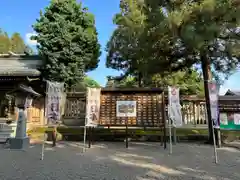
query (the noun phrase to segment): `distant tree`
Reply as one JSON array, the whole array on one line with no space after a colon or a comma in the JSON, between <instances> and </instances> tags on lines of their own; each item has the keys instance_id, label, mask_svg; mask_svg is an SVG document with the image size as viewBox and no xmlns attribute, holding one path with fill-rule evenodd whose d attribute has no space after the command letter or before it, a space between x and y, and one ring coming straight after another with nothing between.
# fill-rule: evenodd
<instances>
[{"instance_id":1,"label":"distant tree","mask_svg":"<svg viewBox=\"0 0 240 180\"><path fill-rule=\"evenodd\" d=\"M123 79L119 80L118 80L114 77L108 76L107 79L108 79L105 87L112 88L131 88L138 87L138 83L135 77L131 76L124 77Z\"/></svg>"},{"instance_id":2,"label":"distant tree","mask_svg":"<svg viewBox=\"0 0 240 180\"><path fill-rule=\"evenodd\" d=\"M21 37L19 33L15 32L11 37L11 51L17 54L24 54L26 45L25 45L24 41Z\"/></svg>"},{"instance_id":3,"label":"distant tree","mask_svg":"<svg viewBox=\"0 0 240 180\"><path fill-rule=\"evenodd\" d=\"M11 46L11 42L9 38L7 33L0 29L0 54L5 54L9 52Z\"/></svg>"},{"instance_id":4,"label":"distant tree","mask_svg":"<svg viewBox=\"0 0 240 180\"><path fill-rule=\"evenodd\" d=\"M81 3L77 3L76 0L63 0L59 1L55 0L51 0L50 5L46 7L44 13L40 12L40 17L33 26L38 35L33 37L32 39L37 40L39 53L42 57L45 63L42 69L42 73L45 78L51 80L62 82L69 88L81 81L84 77L86 71L92 70L96 68L99 60L100 52L100 46L98 42L94 16L88 12L87 8L83 8Z\"/></svg>"},{"instance_id":5,"label":"distant tree","mask_svg":"<svg viewBox=\"0 0 240 180\"><path fill-rule=\"evenodd\" d=\"M95 88L99 88L101 87L99 83L93 79L87 76L85 76L83 80L83 81L77 83L77 84L72 87L72 90L80 92L83 91L85 91L87 87Z\"/></svg>"},{"instance_id":6,"label":"distant tree","mask_svg":"<svg viewBox=\"0 0 240 180\"><path fill-rule=\"evenodd\" d=\"M190 70L192 71L181 71L175 72L171 74L167 74L166 76L161 74L156 74L152 77L151 82L151 86L164 88L167 89L167 86L178 86L180 89L180 94L183 95L197 95L203 97L204 97L204 83L203 78L201 74L195 70Z\"/></svg>"}]
</instances>

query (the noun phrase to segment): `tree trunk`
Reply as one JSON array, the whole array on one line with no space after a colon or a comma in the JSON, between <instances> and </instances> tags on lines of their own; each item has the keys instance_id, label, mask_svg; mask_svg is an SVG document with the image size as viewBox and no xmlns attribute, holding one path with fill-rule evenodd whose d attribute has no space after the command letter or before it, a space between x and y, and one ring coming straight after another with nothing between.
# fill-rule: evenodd
<instances>
[{"instance_id":1,"label":"tree trunk","mask_svg":"<svg viewBox=\"0 0 240 180\"><path fill-rule=\"evenodd\" d=\"M204 88L205 94L206 106L208 122L209 139L209 143L213 144L213 127L211 121L212 121L211 116L210 100L209 93L208 85L208 81L212 79L212 76L210 62L207 56L206 55L202 55L201 58L201 62L203 74L204 82Z\"/></svg>"},{"instance_id":2,"label":"tree trunk","mask_svg":"<svg viewBox=\"0 0 240 180\"><path fill-rule=\"evenodd\" d=\"M142 79L143 77L141 73L138 73L138 86L139 88L142 87Z\"/></svg>"}]
</instances>

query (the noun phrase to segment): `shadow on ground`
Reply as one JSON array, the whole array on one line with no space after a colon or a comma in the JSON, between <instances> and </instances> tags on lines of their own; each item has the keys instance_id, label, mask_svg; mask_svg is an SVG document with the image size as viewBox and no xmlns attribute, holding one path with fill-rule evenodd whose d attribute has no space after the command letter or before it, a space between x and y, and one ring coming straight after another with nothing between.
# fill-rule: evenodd
<instances>
[{"instance_id":1,"label":"shadow on ground","mask_svg":"<svg viewBox=\"0 0 240 180\"><path fill-rule=\"evenodd\" d=\"M51 147L51 143L46 142L45 147L45 157L44 161L37 160L41 153L41 144L33 144L25 156L17 156L17 152L12 152L5 150L1 150L0 154L6 158L8 157L8 162L0 169L0 175L4 174L4 168L8 168L13 166L13 164L6 164L9 162L14 162L17 170L22 168L23 174L28 174L28 179L46 180L46 176L50 179L56 177L60 180L64 178L70 180L74 179L119 180L156 180L169 179L174 180L181 179L186 180L190 179L203 180L240 180L239 170L240 162L240 152L236 149L224 147L218 150L219 165L214 163L213 148L210 146L199 144L191 144L183 143L173 146L173 153L169 156L169 151L164 149L159 143L149 143L141 142L135 143L131 142L127 150L124 142L114 143L109 142L105 143L94 143L90 149L83 153L83 143L75 142L58 142L57 147ZM39 171L39 167L41 167L45 178L36 178L36 175L29 173L35 169ZM12 171L12 177L15 171Z\"/></svg>"}]
</instances>

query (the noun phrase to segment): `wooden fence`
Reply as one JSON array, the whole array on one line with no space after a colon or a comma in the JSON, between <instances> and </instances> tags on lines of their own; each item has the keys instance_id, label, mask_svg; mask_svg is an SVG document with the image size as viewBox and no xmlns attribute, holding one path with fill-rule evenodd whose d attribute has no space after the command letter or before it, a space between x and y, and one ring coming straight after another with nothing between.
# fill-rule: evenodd
<instances>
[{"instance_id":1,"label":"wooden fence","mask_svg":"<svg viewBox=\"0 0 240 180\"><path fill-rule=\"evenodd\" d=\"M136 119L129 118L129 124L137 126L159 126L158 121L162 123L162 120L156 120L158 119L162 119L161 106L157 105L156 104L158 100L161 105L161 94L157 97L156 92L155 94L150 92L135 93L129 96L129 94L124 97L118 92L111 92L103 91L101 97L100 125L121 125L122 123L121 118L116 118L116 111L115 106L117 100L126 99L131 99L137 101L138 114ZM197 96L182 96L180 102L182 106L183 126L207 126L207 119L206 106L205 99ZM65 114L63 120L65 125L73 126L77 126L84 125L85 113L85 93L77 93L73 94L68 94L66 102L65 110ZM240 111L240 97L232 96L219 96L219 107L220 111L236 111L236 110ZM166 95L164 99L165 105L165 114L167 117L167 109L168 99ZM142 102L145 101L145 103Z\"/></svg>"},{"instance_id":2,"label":"wooden fence","mask_svg":"<svg viewBox=\"0 0 240 180\"><path fill-rule=\"evenodd\" d=\"M165 114L167 120L167 109L168 99L166 95L165 98L163 98L160 90L139 90L123 91L125 90L120 91L105 89L103 89L101 94L100 125L104 125L117 126L123 125L123 118L116 118L116 100L137 100L137 118L129 118L128 122L130 126L153 127L158 127L163 125L164 121L164 117L163 108L164 108L163 101L165 104ZM196 96L182 96L181 99L183 122L184 126L203 126L207 125L206 107L205 100ZM76 92L72 93L68 93L67 96L63 116L63 124L69 126L84 126L85 120L86 96L85 92ZM46 119L44 117L44 98L35 100L32 107L28 109L28 118L29 124L33 124L42 125L46 123ZM232 96L219 96L219 107L220 111L240 111L240 97Z\"/></svg>"}]
</instances>

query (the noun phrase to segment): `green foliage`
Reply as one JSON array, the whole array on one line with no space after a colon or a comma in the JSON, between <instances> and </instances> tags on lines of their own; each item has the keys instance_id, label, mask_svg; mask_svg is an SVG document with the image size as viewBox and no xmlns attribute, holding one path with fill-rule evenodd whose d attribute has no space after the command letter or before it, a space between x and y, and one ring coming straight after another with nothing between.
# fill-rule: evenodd
<instances>
[{"instance_id":1,"label":"green foliage","mask_svg":"<svg viewBox=\"0 0 240 180\"><path fill-rule=\"evenodd\" d=\"M10 51L17 54L24 54L26 51L28 54L32 54L33 52L33 51L29 46L25 45L24 41L20 35L20 34L16 32L9 38L8 34L2 30L0 28L0 54L6 54Z\"/></svg>"},{"instance_id":2,"label":"green foliage","mask_svg":"<svg viewBox=\"0 0 240 180\"><path fill-rule=\"evenodd\" d=\"M120 80L120 81L113 78L115 77L108 77L108 79L105 87L110 88L131 88L138 87L138 83L135 77L131 76L129 76L125 77L126 78Z\"/></svg>"},{"instance_id":3,"label":"green foliage","mask_svg":"<svg viewBox=\"0 0 240 180\"><path fill-rule=\"evenodd\" d=\"M177 1L147 0L143 1L135 0L122 0L120 6L120 12L115 16L114 21L117 27L109 41L106 50L108 54L106 63L107 67L123 71L122 77L117 78L121 80L130 75L135 77L136 80L145 86L151 84L153 78L158 76L158 84L163 84L159 81L166 81L166 83L171 84L170 82L181 83L183 79L182 75L187 73L195 64L210 64L217 78L219 78L219 72L223 75L228 76L239 65L239 48L240 36L239 32L240 10L238 1L232 0L220 0L222 1L211 0L189 1L185 0ZM198 78L191 76L192 80L197 83ZM190 83L189 89L193 82L188 80L183 83ZM178 80L174 79L173 77L178 77ZM181 86L186 87L186 84Z\"/></svg>"},{"instance_id":4,"label":"green foliage","mask_svg":"<svg viewBox=\"0 0 240 180\"><path fill-rule=\"evenodd\" d=\"M147 84L145 84L145 87L158 87L162 88L167 89L168 86L177 85L180 89L180 94L183 95L193 95L195 94L202 97L204 96L204 85L202 76L196 70L193 70L189 71L180 71L165 75L160 74L156 74L151 77L152 78L147 80ZM134 88L138 87L138 82L136 78L132 76L128 76L120 80L114 79L114 77L108 77L108 80L106 86L107 87L111 88L115 87L122 88Z\"/></svg>"},{"instance_id":5,"label":"green foliage","mask_svg":"<svg viewBox=\"0 0 240 180\"><path fill-rule=\"evenodd\" d=\"M84 83L86 87L99 88L101 87L98 82L91 78L87 76L84 78Z\"/></svg>"},{"instance_id":6,"label":"green foliage","mask_svg":"<svg viewBox=\"0 0 240 180\"><path fill-rule=\"evenodd\" d=\"M76 0L62 0L60 1L52 0L49 6L45 8L44 13L40 13L40 17L33 26L34 30L37 32L37 36L32 37L39 43L38 49L40 54L45 62L42 72L43 76L47 79L62 82L63 81L68 89L83 79L85 72L96 68L99 60L98 59L100 55L100 46L98 42L94 16L85 8L83 8L81 3L77 4Z\"/></svg>"},{"instance_id":7,"label":"green foliage","mask_svg":"<svg viewBox=\"0 0 240 180\"><path fill-rule=\"evenodd\" d=\"M122 0L120 6L121 12L114 17L114 22L118 27L113 33L107 45L106 50L108 54L106 64L107 67L123 71L124 73L123 78L129 75L137 76L141 70L143 75L145 71L145 65L142 58L141 50L139 44L139 36L142 32L144 28L144 24L145 18L144 13L143 15L141 11L142 5L136 0Z\"/></svg>"},{"instance_id":8,"label":"green foliage","mask_svg":"<svg viewBox=\"0 0 240 180\"><path fill-rule=\"evenodd\" d=\"M188 68L197 63L210 63L215 71L226 74L235 69L239 61L239 56L232 52L238 51L236 45L239 44L239 33L236 32L236 29L239 25L240 13L239 6L235 6L233 1L224 0L220 1L211 0L191 1L193 2L185 1L172 1L168 2L162 1L157 5L150 0L147 3L151 10L147 14L148 25L146 30L151 29L150 33L145 33L143 37L144 42L147 38L148 40L144 47L153 47L152 44L159 45L149 49L149 53L145 53L145 56L157 62L160 67L171 69L173 71L185 68ZM161 11L162 7L166 7L165 13L167 16Z\"/></svg>"},{"instance_id":9,"label":"green foliage","mask_svg":"<svg viewBox=\"0 0 240 180\"><path fill-rule=\"evenodd\" d=\"M0 54L5 54L9 52L11 46L11 42L6 32L3 32L0 28Z\"/></svg>"},{"instance_id":10,"label":"green foliage","mask_svg":"<svg viewBox=\"0 0 240 180\"><path fill-rule=\"evenodd\" d=\"M83 81L78 82L77 84L72 87L72 90L77 92L81 92L86 90L87 87L95 88L99 88L101 87L99 83L93 79L87 76L85 76L83 80Z\"/></svg>"},{"instance_id":11,"label":"green foliage","mask_svg":"<svg viewBox=\"0 0 240 180\"><path fill-rule=\"evenodd\" d=\"M202 76L195 70L190 70L192 71L181 71L175 72L171 74L165 75L167 76L162 76L161 74L157 74L152 77L152 82L153 86L158 87L167 88L167 86L177 85L180 89L180 94L183 95L197 95L203 97L204 95L204 84Z\"/></svg>"},{"instance_id":12,"label":"green foliage","mask_svg":"<svg viewBox=\"0 0 240 180\"><path fill-rule=\"evenodd\" d=\"M23 39L21 37L19 33L14 33L11 37L11 51L17 54L24 54L26 46Z\"/></svg>"}]
</instances>

